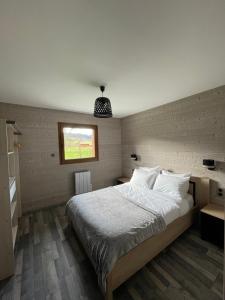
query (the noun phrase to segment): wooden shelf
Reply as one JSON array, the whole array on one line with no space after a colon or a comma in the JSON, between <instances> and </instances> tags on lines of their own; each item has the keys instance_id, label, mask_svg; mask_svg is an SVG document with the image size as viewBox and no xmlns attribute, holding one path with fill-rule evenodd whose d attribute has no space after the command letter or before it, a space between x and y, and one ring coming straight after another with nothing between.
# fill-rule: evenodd
<instances>
[{"instance_id":1,"label":"wooden shelf","mask_svg":"<svg viewBox=\"0 0 225 300\"><path fill-rule=\"evenodd\" d=\"M16 225L12 227L12 231L13 243L13 248L14 248L16 240L17 233L18 227L18 225Z\"/></svg>"},{"instance_id":2,"label":"wooden shelf","mask_svg":"<svg viewBox=\"0 0 225 300\"><path fill-rule=\"evenodd\" d=\"M0 176L1 180L0 189L0 220L1 236L0 259L0 280L4 279L14 274L15 268L15 256L14 249L17 238L18 224L18 219L21 215L20 181L19 166L19 157L18 148L14 146L18 141L18 136L13 133L17 130L10 125L8 125L8 120L0 119L0 142L1 146L0 165Z\"/></svg>"}]
</instances>

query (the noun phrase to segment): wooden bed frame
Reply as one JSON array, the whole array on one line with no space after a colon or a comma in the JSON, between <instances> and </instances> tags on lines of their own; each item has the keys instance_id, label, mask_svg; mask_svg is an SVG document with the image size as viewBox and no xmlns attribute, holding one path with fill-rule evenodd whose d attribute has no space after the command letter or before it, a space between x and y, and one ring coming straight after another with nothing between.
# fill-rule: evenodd
<instances>
[{"instance_id":1,"label":"wooden bed frame","mask_svg":"<svg viewBox=\"0 0 225 300\"><path fill-rule=\"evenodd\" d=\"M166 230L163 232L146 240L131 250L125 255L119 258L115 264L111 272L107 275L105 300L113 300L113 291L139 270L142 268L151 260L156 256L193 224L195 217L200 209L208 203L209 203L210 191L210 178L191 177L190 192L193 196L195 200L195 204L193 208L185 215L177 219L167 226Z\"/></svg>"},{"instance_id":2,"label":"wooden bed frame","mask_svg":"<svg viewBox=\"0 0 225 300\"><path fill-rule=\"evenodd\" d=\"M177 219L166 227L168 228L163 232L146 240L123 256L118 260L114 266L113 270L108 274L107 279L107 288L105 298L105 300L113 300L112 292L130 277L140 269L144 267L147 263L155 257L187 229L192 225L197 210L195 206L189 213L184 216Z\"/></svg>"}]
</instances>

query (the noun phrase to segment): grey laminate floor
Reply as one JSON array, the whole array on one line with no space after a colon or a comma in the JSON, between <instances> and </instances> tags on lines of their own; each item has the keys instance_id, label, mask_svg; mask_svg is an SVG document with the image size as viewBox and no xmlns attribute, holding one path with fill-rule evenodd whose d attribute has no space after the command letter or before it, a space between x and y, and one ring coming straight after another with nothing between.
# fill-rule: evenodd
<instances>
[{"instance_id":1,"label":"grey laminate floor","mask_svg":"<svg viewBox=\"0 0 225 300\"><path fill-rule=\"evenodd\" d=\"M80 299L93 300L102 299L97 283L95 274L90 263L79 244L75 236L66 230L67 220L64 214L64 205L44 210L29 214L22 218L19 231L16 254L16 269L15 276L8 280L0 282L0 299L25 299L30 300L35 299L39 300L46 299L63 299L67 300L74 299ZM189 230L175 242L140 271L114 292L114 300L142 300L158 299L162 300L173 299L202 299L207 300L222 299L223 263L223 252L218 248L200 239L197 230Z\"/></svg>"}]
</instances>

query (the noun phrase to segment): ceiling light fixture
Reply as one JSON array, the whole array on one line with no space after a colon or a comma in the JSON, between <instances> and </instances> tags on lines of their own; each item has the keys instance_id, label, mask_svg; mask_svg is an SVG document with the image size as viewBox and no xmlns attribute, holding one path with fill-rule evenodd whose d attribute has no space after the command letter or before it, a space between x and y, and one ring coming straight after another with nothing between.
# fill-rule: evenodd
<instances>
[{"instance_id":1,"label":"ceiling light fixture","mask_svg":"<svg viewBox=\"0 0 225 300\"><path fill-rule=\"evenodd\" d=\"M103 93L105 89L105 86L100 86L100 89L102 93L102 96L97 98L95 101L94 114L95 117L100 118L108 118L112 117L112 111L111 104L109 99L105 97L103 97Z\"/></svg>"}]
</instances>

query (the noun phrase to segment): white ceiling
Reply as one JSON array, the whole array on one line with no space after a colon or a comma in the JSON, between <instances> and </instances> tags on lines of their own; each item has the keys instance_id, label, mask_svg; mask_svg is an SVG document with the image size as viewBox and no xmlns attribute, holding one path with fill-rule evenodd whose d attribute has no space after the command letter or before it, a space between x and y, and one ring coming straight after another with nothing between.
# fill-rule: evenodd
<instances>
[{"instance_id":1,"label":"white ceiling","mask_svg":"<svg viewBox=\"0 0 225 300\"><path fill-rule=\"evenodd\" d=\"M95 99L100 95L97 87L101 84L107 84L105 95L111 99L114 116L119 117L124 116L179 99L189 95L225 84L225 0L59 0L0 0L0 101L33 106L92 113Z\"/></svg>"}]
</instances>

